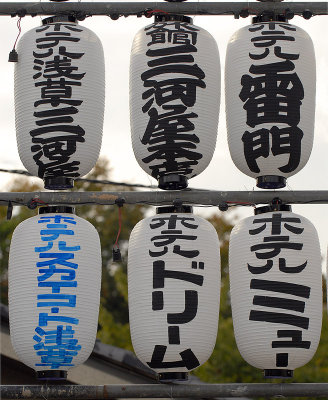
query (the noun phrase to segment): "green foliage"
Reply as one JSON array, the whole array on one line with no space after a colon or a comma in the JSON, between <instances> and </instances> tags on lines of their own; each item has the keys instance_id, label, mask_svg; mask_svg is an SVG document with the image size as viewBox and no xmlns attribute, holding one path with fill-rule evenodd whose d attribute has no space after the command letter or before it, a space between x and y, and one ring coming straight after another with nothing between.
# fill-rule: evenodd
<instances>
[{"instance_id":1,"label":"green foliage","mask_svg":"<svg viewBox=\"0 0 328 400\"><path fill-rule=\"evenodd\" d=\"M212 383L219 382L252 382L260 372L254 368L250 367L242 358L239 353L236 344L233 332L229 288L228 262L229 238L233 225L224 214L215 214L208 219L212 224L216 230L220 239L221 267L221 289L219 326L216 344L212 355L208 361L200 367L194 371L194 374L204 381Z\"/></svg>"},{"instance_id":2,"label":"green foliage","mask_svg":"<svg viewBox=\"0 0 328 400\"><path fill-rule=\"evenodd\" d=\"M27 218L36 215L37 211L28 209L27 207L15 207L14 209L12 218L9 220L6 219L7 213L7 207L0 207L0 270L1 288L0 286L1 301L4 305L8 303L8 273L7 275L9 251L12 235L14 230L18 224ZM41 187L37 184L31 183L27 178L20 178L13 181L7 190L14 192L25 192L40 191Z\"/></svg>"},{"instance_id":3,"label":"green foliage","mask_svg":"<svg viewBox=\"0 0 328 400\"><path fill-rule=\"evenodd\" d=\"M100 306L99 319L102 325L102 329L99 330L97 336L102 342L124 348L128 350L133 351L130 335L129 323L123 323L117 322L114 318L112 313L108 312L104 306Z\"/></svg>"},{"instance_id":4,"label":"green foliage","mask_svg":"<svg viewBox=\"0 0 328 400\"><path fill-rule=\"evenodd\" d=\"M123 258L121 263L112 263L112 248L119 228L118 207L114 206L95 206L85 205L77 208L77 215L90 221L96 228L100 237L102 248L102 282L98 337L102 342L132 350L128 320L127 261L127 242L131 231L137 222L144 217L144 208L140 206L124 206L122 210L122 229L119 242ZM212 355L208 361L193 372L204 381L213 383L246 382L255 383L268 382L281 383L283 380L264 380L261 371L247 364L240 355L237 348L233 332L229 290L228 257L229 238L233 223L228 213L212 215L209 219L217 231L220 239L221 263L221 289L219 330L215 347ZM7 274L8 256L11 237L14 229L20 222L29 217L36 214L36 210L32 211L24 207L16 207L11 221L6 221L6 207L0 207L0 262L1 284L1 302L7 303ZM328 374L328 328L326 308L325 304L323 315L323 325L320 344L313 360L303 367L295 370L294 378L284 382L326 382ZM76 182L74 191L118 191L124 188L85 182ZM100 159L95 168L88 177L92 179L108 179L110 171L107 160ZM38 191L42 188L35 184L31 184L27 178L20 178L11 184L10 191ZM327 303L325 278L323 284L324 302Z\"/></svg>"}]
</instances>

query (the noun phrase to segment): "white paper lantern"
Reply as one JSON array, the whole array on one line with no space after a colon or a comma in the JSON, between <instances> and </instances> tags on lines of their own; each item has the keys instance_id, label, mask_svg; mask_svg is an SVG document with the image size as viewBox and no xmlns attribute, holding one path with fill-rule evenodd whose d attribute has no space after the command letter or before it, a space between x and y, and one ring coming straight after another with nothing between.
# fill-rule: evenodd
<instances>
[{"instance_id":1,"label":"white paper lantern","mask_svg":"<svg viewBox=\"0 0 328 400\"><path fill-rule=\"evenodd\" d=\"M89 222L72 214L51 212L29 218L17 226L12 237L9 260L9 315L11 338L14 349L21 361L38 372L39 379L54 379L65 378L67 370L84 362L92 352L96 338L101 280L101 253L99 237L97 231Z\"/></svg>"},{"instance_id":2,"label":"white paper lantern","mask_svg":"<svg viewBox=\"0 0 328 400\"><path fill-rule=\"evenodd\" d=\"M132 46L130 71L130 114L133 150L139 165L150 175L159 180L159 187L166 189L176 189L186 187L188 179L200 174L208 165L214 153L217 134L220 98L220 64L218 48L214 39L206 30L185 21L187 17L182 17L182 21L166 20L154 23L142 29L137 33Z\"/></svg>"},{"instance_id":3,"label":"white paper lantern","mask_svg":"<svg viewBox=\"0 0 328 400\"><path fill-rule=\"evenodd\" d=\"M267 377L291 377L294 369L302 366L311 360L317 348L320 339L322 315L322 279L320 246L316 230L310 221L299 215L286 211L275 211L256 215L240 221L231 231L229 263L232 315L237 346L243 358L251 365L264 370Z\"/></svg>"},{"instance_id":4,"label":"white paper lantern","mask_svg":"<svg viewBox=\"0 0 328 400\"><path fill-rule=\"evenodd\" d=\"M187 373L202 364L210 357L216 341L219 311L220 283L220 256L219 243L216 231L210 223L201 218L189 213L164 213L140 221L132 231L129 243L128 269L129 317L132 342L137 357L145 364L160 374L160 380L186 379Z\"/></svg>"},{"instance_id":5,"label":"white paper lantern","mask_svg":"<svg viewBox=\"0 0 328 400\"><path fill-rule=\"evenodd\" d=\"M254 23L241 29L232 36L227 48L225 72L226 115L229 147L234 164L246 175L256 178L258 186L264 188L275 188L284 187L286 178L295 174L302 169L308 160L312 149L314 129L315 97L316 82L315 59L313 44L308 34L299 27L282 22Z\"/></svg>"},{"instance_id":6,"label":"white paper lantern","mask_svg":"<svg viewBox=\"0 0 328 400\"><path fill-rule=\"evenodd\" d=\"M18 61L15 68L15 109L16 131L19 155L23 164L30 173L45 180L45 187L51 189L60 189L72 187L73 179L87 174L94 166L98 158L102 139L105 85L104 60L102 45L98 37L89 29L72 22L53 22L33 29L24 34L18 44Z\"/></svg>"}]
</instances>

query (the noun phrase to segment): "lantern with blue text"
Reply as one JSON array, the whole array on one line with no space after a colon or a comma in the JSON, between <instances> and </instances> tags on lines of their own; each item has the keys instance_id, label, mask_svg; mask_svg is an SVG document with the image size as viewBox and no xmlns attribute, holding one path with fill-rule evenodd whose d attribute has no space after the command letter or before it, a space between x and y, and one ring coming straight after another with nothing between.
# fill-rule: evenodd
<instances>
[{"instance_id":1,"label":"lantern with blue text","mask_svg":"<svg viewBox=\"0 0 328 400\"><path fill-rule=\"evenodd\" d=\"M12 344L17 355L22 362L35 370L39 379L65 379L69 368L84 363L91 353L96 340L101 278L101 253L99 237L97 231L89 222L72 214L72 207L43 207L41 214L28 219L17 226L12 237L9 259L9 319Z\"/></svg>"},{"instance_id":2,"label":"lantern with blue text","mask_svg":"<svg viewBox=\"0 0 328 400\"><path fill-rule=\"evenodd\" d=\"M312 149L314 130L315 96L316 83L315 56L312 40L306 32L299 27L283 22L273 21L255 23L239 30L231 38L227 48L225 75L226 116L229 148L233 162L244 174L257 179L257 186L268 189L285 187L287 179L302 169L308 160Z\"/></svg>"},{"instance_id":3,"label":"lantern with blue text","mask_svg":"<svg viewBox=\"0 0 328 400\"><path fill-rule=\"evenodd\" d=\"M257 208L255 216L241 220L233 229L230 236L229 265L232 315L236 342L242 357L251 365L264 371L264 377L275 378L293 377L293 369L302 366L311 360L317 348L320 339L322 315L322 280L320 247L317 232L311 222L304 217L291 212L289 206L281 205L274 208L268 207Z\"/></svg>"},{"instance_id":4,"label":"lantern with blue text","mask_svg":"<svg viewBox=\"0 0 328 400\"><path fill-rule=\"evenodd\" d=\"M43 179L47 189L63 189L73 187L73 180L88 173L94 166L98 158L102 139L104 108L105 82L104 56L101 43L97 36L90 30L73 22L75 18L62 16L45 19L42 26L31 30L24 34L18 44L18 61L15 67L15 110L16 132L19 155L24 166L30 173Z\"/></svg>"},{"instance_id":5,"label":"lantern with blue text","mask_svg":"<svg viewBox=\"0 0 328 400\"><path fill-rule=\"evenodd\" d=\"M140 30L135 37L132 48L130 71L130 115L133 150L139 165L150 175L158 180L161 189L179 189L187 187L188 179L200 174L206 169L214 153L217 134L220 98L220 63L217 45L213 37L205 30L193 24L191 18L183 16L170 15L166 16L157 16L154 23Z\"/></svg>"},{"instance_id":6,"label":"lantern with blue text","mask_svg":"<svg viewBox=\"0 0 328 400\"><path fill-rule=\"evenodd\" d=\"M220 284L220 255L219 242L216 231L209 222L188 212L170 212L170 208L163 208L158 215L144 219L135 226L129 239L128 272L129 318L132 343L137 357L145 364L157 372L161 381L182 380L187 379L188 372L203 364L211 355L216 341L219 312Z\"/></svg>"}]
</instances>

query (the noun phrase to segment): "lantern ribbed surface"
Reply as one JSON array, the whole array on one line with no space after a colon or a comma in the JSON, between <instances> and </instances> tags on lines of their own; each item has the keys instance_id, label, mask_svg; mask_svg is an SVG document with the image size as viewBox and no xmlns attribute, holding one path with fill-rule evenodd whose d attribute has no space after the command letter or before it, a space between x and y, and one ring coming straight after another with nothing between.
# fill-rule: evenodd
<instances>
[{"instance_id":1,"label":"lantern ribbed surface","mask_svg":"<svg viewBox=\"0 0 328 400\"><path fill-rule=\"evenodd\" d=\"M322 285L321 256L318 235L312 223L304 217L291 212L277 211L257 215L240 221L233 229L230 236L229 265L232 314L235 336L238 348L243 358L254 367L266 370L294 369L302 366L311 360L317 348L321 332L322 310Z\"/></svg>"},{"instance_id":2,"label":"lantern ribbed surface","mask_svg":"<svg viewBox=\"0 0 328 400\"><path fill-rule=\"evenodd\" d=\"M9 319L12 344L17 355L22 362L37 371L48 370L66 370L84 362L92 352L96 338L101 282L101 253L99 237L95 228L87 221L74 215L65 213L61 214L43 214L27 219L16 227L12 239L9 260Z\"/></svg>"},{"instance_id":3,"label":"lantern ribbed surface","mask_svg":"<svg viewBox=\"0 0 328 400\"><path fill-rule=\"evenodd\" d=\"M162 176L176 173L190 178L199 174L207 167L214 153L217 133L220 99L220 62L217 44L212 36L205 30L190 23L174 21L154 23L140 30L135 37L132 47L130 70L130 115L133 150L139 165L150 175L157 179Z\"/></svg>"},{"instance_id":4,"label":"lantern ribbed surface","mask_svg":"<svg viewBox=\"0 0 328 400\"><path fill-rule=\"evenodd\" d=\"M225 75L226 118L229 148L234 163L243 173L254 178L266 175L277 175L286 178L295 174L302 169L308 160L312 149L314 130L316 75L315 55L312 40L304 30L291 24L279 22L255 23L239 30L231 37L227 47Z\"/></svg>"},{"instance_id":5,"label":"lantern ribbed surface","mask_svg":"<svg viewBox=\"0 0 328 400\"><path fill-rule=\"evenodd\" d=\"M85 175L95 166L101 148L105 94L105 73L103 49L99 38L89 29L74 23L51 23L31 30L24 34L17 45L18 61L15 67L15 111L16 133L19 155L23 164L30 173L41 178L64 176L73 178Z\"/></svg>"},{"instance_id":6,"label":"lantern ribbed surface","mask_svg":"<svg viewBox=\"0 0 328 400\"><path fill-rule=\"evenodd\" d=\"M192 214L182 213L173 214L167 213L144 219L138 223L132 231L129 243L128 270L129 317L132 342L136 355L142 362L158 372L187 372L202 364L210 357L215 344L218 326L220 287L220 255L219 242L216 231L209 222Z\"/></svg>"}]
</instances>

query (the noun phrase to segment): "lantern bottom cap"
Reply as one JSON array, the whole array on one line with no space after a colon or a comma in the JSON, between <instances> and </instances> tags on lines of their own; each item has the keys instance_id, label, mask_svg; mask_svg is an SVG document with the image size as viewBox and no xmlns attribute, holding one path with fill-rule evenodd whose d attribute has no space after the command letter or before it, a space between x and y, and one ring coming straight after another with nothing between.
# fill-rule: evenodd
<instances>
[{"instance_id":1,"label":"lantern bottom cap","mask_svg":"<svg viewBox=\"0 0 328 400\"><path fill-rule=\"evenodd\" d=\"M158 380L161 382L166 383L176 381L184 381L188 380L188 373L186 372L164 372L158 374Z\"/></svg>"},{"instance_id":2,"label":"lantern bottom cap","mask_svg":"<svg viewBox=\"0 0 328 400\"><path fill-rule=\"evenodd\" d=\"M265 369L264 372L264 377L267 378L292 378L293 376L293 370L285 369Z\"/></svg>"},{"instance_id":3,"label":"lantern bottom cap","mask_svg":"<svg viewBox=\"0 0 328 400\"><path fill-rule=\"evenodd\" d=\"M58 176L60 177L48 177L44 178L44 183L45 189L57 190L66 189L70 189L74 187L74 182L73 178L66 177L62 177Z\"/></svg>"},{"instance_id":4,"label":"lantern bottom cap","mask_svg":"<svg viewBox=\"0 0 328 400\"><path fill-rule=\"evenodd\" d=\"M36 371L36 376L38 380L66 380L67 378L67 371L59 370L45 370L41 371Z\"/></svg>"},{"instance_id":5,"label":"lantern bottom cap","mask_svg":"<svg viewBox=\"0 0 328 400\"><path fill-rule=\"evenodd\" d=\"M169 190L178 190L185 189L188 185L188 179L184 175L174 174L167 174L169 175L164 175L158 178L158 186L160 189Z\"/></svg>"},{"instance_id":6,"label":"lantern bottom cap","mask_svg":"<svg viewBox=\"0 0 328 400\"><path fill-rule=\"evenodd\" d=\"M282 176L270 175L265 175L257 177L257 187L264 189L277 189L284 188L286 185L286 178Z\"/></svg>"}]
</instances>

